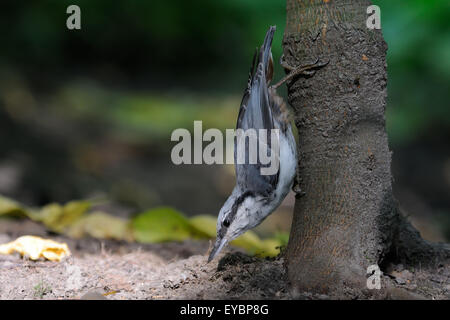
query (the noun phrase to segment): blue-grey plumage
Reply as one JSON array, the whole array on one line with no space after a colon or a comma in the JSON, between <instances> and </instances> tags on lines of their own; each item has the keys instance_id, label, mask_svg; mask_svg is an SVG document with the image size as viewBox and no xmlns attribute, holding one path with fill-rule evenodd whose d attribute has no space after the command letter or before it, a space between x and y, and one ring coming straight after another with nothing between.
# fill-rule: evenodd
<instances>
[{"instance_id":1,"label":"blue-grey plumage","mask_svg":"<svg viewBox=\"0 0 450 320\"><path fill-rule=\"evenodd\" d=\"M279 206L291 189L295 177L297 160L296 151L296 145L289 119L287 108L282 98L276 94L276 88L269 85L273 75L273 62L271 50L271 45L276 28L274 26L269 28L261 48L255 54L247 87L241 102L237 123L237 129L256 129L254 130L265 129L269 131L277 128L279 133L278 146L279 167L275 174L263 175L260 170L263 165L259 160L255 165L248 162L238 165L237 158L237 141L235 138L235 161L236 185L231 194L221 209L218 217L216 242L208 260L211 261L222 249L228 243L246 231L257 226ZM276 149L271 150L270 137L267 141L270 153ZM248 153L248 144L244 149Z\"/></svg>"}]
</instances>

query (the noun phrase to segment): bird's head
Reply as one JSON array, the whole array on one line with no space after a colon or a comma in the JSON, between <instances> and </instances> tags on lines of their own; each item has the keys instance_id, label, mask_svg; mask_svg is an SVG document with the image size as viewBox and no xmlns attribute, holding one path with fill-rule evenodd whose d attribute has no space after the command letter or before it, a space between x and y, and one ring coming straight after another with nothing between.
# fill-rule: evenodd
<instances>
[{"instance_id":1,"label":"bird's head","mask_svg":"<svg viewBox=\"0 0 450 320\"><path fill-rule=\"evenodd\" d=\"M235 189L220 210L217 223L217 236L215 244L210 254L208 261L209 262L214 259L223 248L230 242L248 230L260 223L256 220L259 214L255 214L258 209L257 201L253 193L249 192L242 193Z\"/></svg>"}]
</instances>

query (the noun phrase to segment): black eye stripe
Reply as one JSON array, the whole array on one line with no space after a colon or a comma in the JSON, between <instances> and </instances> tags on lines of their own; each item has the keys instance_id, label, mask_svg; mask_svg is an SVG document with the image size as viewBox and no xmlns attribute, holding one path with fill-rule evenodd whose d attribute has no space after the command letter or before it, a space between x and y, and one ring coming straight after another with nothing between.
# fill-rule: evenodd
<instances>
[{"instance_id":1,"label":"black eye stripe","mask_svg":"<svg viewBox=\"0 0 450 320\"><path fill-rule=\"evenodd\" d=\"M230 212L224 220L223 219L222 225L227 228L228 228L231 223L231 221L233 221L236 214L238 208L246 198L250 196L254 196L254 193L250 191L247 191L238 197L232 207Z\"/></svg>"}]
</instances>

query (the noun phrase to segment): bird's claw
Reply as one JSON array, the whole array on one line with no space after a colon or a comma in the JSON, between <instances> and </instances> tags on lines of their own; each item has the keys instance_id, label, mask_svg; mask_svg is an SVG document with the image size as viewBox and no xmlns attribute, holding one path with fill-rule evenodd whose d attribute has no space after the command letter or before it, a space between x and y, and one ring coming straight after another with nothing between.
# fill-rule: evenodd
<instances>
[{"instance_id":1,"label":"bird's claw","mask_svg":"<svg viewBox=\"0 0 450 320\"><path fill-rule=\"evenodd\" d=\"M307 65L295 67L290 66L284 59L284 54L280 59L280 63L282 67L286 70L290 71L286 76L279 81L279 82L272 86L272 88L276 89L282 85L282 84L291 79L300 75L311 76L315 74L316 70L325 66L329 64L329 59L328 61L324 63L320 63L320 58L316 58L316 60L314 63Z\"/></svg>"},{"instance_id":2,"label":"bird's claw","mask_svg":"<svg viewBox=\"0 0 450 320\"><path fill-rule=\"evenodd\" d=\"M303 197L306 194L301 188L299 183L296 178L292 187L292 191L295 193L297 198Z\"/></svg>"}]
</instances>

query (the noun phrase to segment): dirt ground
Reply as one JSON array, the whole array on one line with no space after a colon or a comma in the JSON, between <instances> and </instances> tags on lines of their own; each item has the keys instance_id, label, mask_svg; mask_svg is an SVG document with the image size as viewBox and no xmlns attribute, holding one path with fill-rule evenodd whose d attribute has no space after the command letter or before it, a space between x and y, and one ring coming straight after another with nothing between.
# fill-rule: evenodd
<instances>
[{"instance_id":1,"label":"dirt ground","mask_svg":"<svg viewBox=\"0 0 450 320\"><path fill-rule=\"evenodd\" d=\"M0 299L450 299L450 267L439 265L432 272L418 269L409 270L400 265L390 265L382 277L382 290L355 291L351 288L345 288L341 291L332 295L321 295L304 292L288 292L282 258L272 259L259 259L248 256L233 248L227 250L222 256L210 263L206 263L210 243L204 241L147 245L89 239L74 240L55 235L48 234L42 226L29 221L0 221L0 243L11 241L24 234L31 234L66 242L72 252L72 256L60 262L32 261L24 259L17 255L0 256Z\"/></svg>"}]
</instances>

